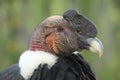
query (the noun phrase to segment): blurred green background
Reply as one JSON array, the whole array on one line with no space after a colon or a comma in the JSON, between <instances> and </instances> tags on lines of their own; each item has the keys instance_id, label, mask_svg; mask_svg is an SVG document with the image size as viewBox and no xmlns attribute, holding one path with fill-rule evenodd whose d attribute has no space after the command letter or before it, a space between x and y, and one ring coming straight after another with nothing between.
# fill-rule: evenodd
<instances>
[{"instance_id":1,"label":"blurred green background","mask_svg":"<svg viewBox=\"0 0 120 80\"><path fill-rule=\"evenodd\" d=\"M104 48L104 54L101 58L97 57L99 56L88 51L83 51L82 54L89 63L94 71L97 77L97 80L120 80L120 31L120 0L0 0L0 71L4 70L4 69L13 64L17 62L18 62L20 54L29 48L29 41L32 33L37 25L43 20L48 17L52 15L61 15L67 10L71 8L74 8L79 10L81 14L83 14L86 16L95 23L98 27L98 35L99 39L103 42Z\"/></svg>"}]
</instances>

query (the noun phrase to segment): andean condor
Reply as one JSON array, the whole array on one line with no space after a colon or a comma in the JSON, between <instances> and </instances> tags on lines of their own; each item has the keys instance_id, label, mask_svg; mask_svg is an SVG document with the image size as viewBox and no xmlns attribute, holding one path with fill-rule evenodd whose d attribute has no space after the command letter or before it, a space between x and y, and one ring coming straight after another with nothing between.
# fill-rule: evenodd
<instances>
[{"instance_id":1,"label":"andean condor","mask_svg":"<svg viewBox=\"0 0 120 80\"><path fill-rule=\"evenodd\" d=\"M52 16L46 19L38 25L38 26L33 33L31 38L30 43L29 49L22 53L19 59L19 61L18 63L13 65L4 71L0 73L0 80L96 80L95 74L94 74L89 65L78 51L85 50L83 49L89 50L96 53L99 53L99 56L101 56L103 52L103 48L102 44L98 38L96 38L97 32L96 26L90 21L82 15L76 10L72 9L70 9L63 14L63 16Z\"/></svg>"}]
</instances>

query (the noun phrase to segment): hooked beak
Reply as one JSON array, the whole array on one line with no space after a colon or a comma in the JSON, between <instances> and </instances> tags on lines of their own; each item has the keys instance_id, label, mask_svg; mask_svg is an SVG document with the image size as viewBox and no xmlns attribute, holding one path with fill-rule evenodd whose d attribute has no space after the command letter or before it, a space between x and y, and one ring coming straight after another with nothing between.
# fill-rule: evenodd
<instances>
[{"instance_id":1,"label":"hooked beak","mask_svg":"<svg viewBox=\"0 0 120 80\"><path fill-rule=\"evenodd\" d=\"M103 54L103 48L104 50L102 43L99 39L95 37L96 38L89 38L88 37L87 42L89 45L88 49L92 52L97 53L98 53L98 54L100 58Z\"/></svg>"}]
</instances>

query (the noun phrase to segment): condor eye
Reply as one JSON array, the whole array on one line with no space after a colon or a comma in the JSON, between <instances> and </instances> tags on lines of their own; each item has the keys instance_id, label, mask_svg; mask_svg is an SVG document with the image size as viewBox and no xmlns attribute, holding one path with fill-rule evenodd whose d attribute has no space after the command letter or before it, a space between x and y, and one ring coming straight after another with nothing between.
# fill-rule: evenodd
<instances>
[{"instance_id":1,"label":"condor eye","mask_svg":"<svg viewBox=\"0 0 120 80\"><path fill-rule=\"evenodd\" d=\"M58 32L60 32L64 30L60 25L57 29Z\"/></svg>"},{"instance_id":2,"label":"condor eye","mask_svg":"<svg viewBox=\"0 0 120 80\"><path fill-rule=\"evenodd\" d=\"M81 30L78 30L76 31L80 34L82 34Z\"/></svg>"}]
</instances>

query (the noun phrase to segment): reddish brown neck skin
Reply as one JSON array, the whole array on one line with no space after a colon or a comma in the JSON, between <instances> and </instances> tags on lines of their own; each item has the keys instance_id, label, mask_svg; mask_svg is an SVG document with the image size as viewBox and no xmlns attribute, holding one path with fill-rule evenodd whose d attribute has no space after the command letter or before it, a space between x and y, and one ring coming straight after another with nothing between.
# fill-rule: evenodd
<instances>
[{"instance_id":1,"label":"reddish brown neck skin","mask_svg":"<svg viewBox=\"0 0 120 80\"><path fill-rule=\"evenodd\" d=\"M30 47L28 48L32 51L46 51L47 53L47 47L46 49L45 44L40 42L37 38L33 37L30 42Z\"/></svg>"},{"instance_id":2,"label":"reddish brown neck skin","mask_svg":"<svg viewBox=\"0 0 120 80\"><path fill-rule=\"evenodd\" d=\"M40 44L30 44L30 50L33 51L46 51L45 47Z\"/></svg>"},{"instance_id":3,"label":"reddish brown neck skin","mask_svg":"<svg viewBox=\"0 0 120 80\"><path fill-rule=\"evenodd\" d=\"M31 38L30 43L29 49L32 51L46 51L47 53L47 50L45 46L45 42L44 37L45 36L43 32L43 28L42 27L38 27L38 29L37 27L34 33L33 33Z\"/></svg>"}]
</instances>

